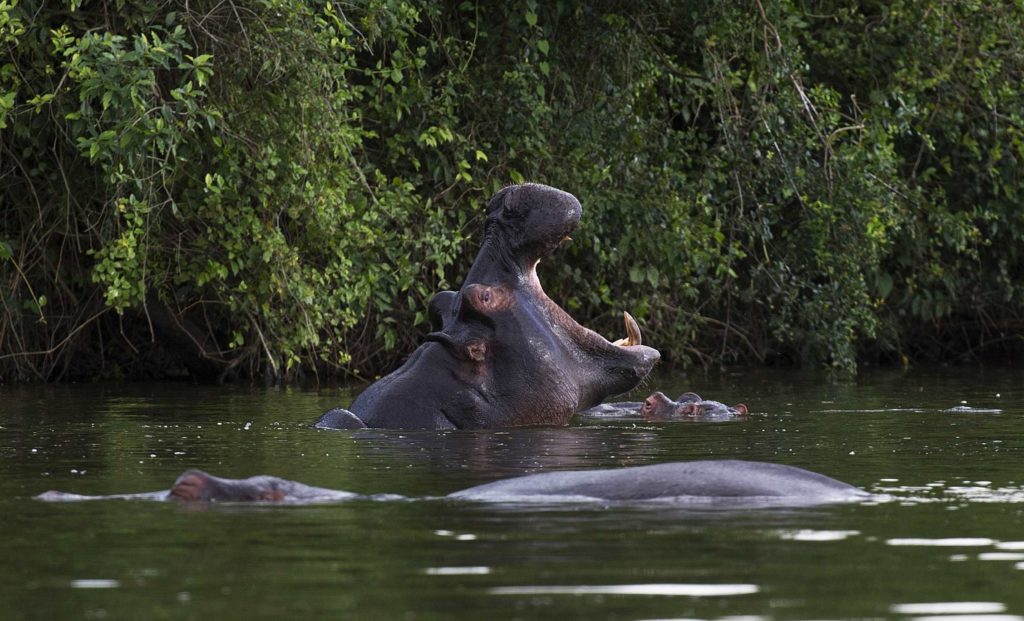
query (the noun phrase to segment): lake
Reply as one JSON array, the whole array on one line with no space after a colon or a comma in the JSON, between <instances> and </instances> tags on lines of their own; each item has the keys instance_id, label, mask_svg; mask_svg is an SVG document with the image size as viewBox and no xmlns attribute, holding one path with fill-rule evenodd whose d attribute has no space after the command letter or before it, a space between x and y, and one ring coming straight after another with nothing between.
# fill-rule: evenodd
<instances>
[{"instance_id":1,"label":"lake","mask_svg":"<svg viewBox=\"0 0 1024 621\"><path fill-rule=\"evenodd\" d=\"M840 619L857 618L1024 619L1024 370L961 368L865 370L855 381L834 383L819 374L775 371L660 376L626 398L638 400L657 387L673 397L687 389L730 404L743 401L752 412L749 422L651 424L636 418L576 418L570 427L458 432L325 431L308 426L323 410L350 403L355 393L346 388L292 389L115 383L0 388L0 619L489 619ZM882 501L798 508L643 507L601 504L519 505L457 502L437 498L457 489L527 472L648 464L715 457L768 461L804 467L888 496ZM138 501L43 503L31 497L53 488L87 495L164 490L187 467L229 477L271 474L319 486L370 494L399 493L404 499L366 499L310 506L223 505L196 506Z\"/></svg>"}]
</instances>

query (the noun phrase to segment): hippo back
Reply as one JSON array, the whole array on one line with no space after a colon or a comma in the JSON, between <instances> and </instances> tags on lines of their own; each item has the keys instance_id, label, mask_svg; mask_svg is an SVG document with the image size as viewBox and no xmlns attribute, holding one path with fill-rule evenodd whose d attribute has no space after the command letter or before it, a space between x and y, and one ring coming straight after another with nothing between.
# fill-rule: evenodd
<instances>
[{"instance_id":1,"label":"hippo back","mask_svg":"<svg viewBox=\"0 0 1024 621\"><path fill-rule=\"evenodd\" d=\"M497 502L550 501L554 496L568 500L598 500L630 502L671 500L688 501L734 501L755 502L762 500L775 504L780 502L796 504L849 501L868 498L867 493L853 486L820 474L787 465L737 460L707 460L599 470L548 472L498 481L455 492L448 497L456 499Z\"/></svg>"}]
</instances>

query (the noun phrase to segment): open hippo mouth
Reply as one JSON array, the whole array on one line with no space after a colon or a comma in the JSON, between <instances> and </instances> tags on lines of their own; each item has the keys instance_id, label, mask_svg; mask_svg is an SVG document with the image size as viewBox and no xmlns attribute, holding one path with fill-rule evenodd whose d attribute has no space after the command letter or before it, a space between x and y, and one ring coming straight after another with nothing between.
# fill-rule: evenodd
<instances>
[{"instance_id":1,"label":"open hippo mouth","mask_svg":"<svg viewBox=\"0 0 1024 621\"><path fill-rule=\"evenodd\" d=\"M613 348L632 348L642 346L641 329L629 312L623 311L626 337L610 340L581 325L546 295L537 275L537 267L541 260L550 256L562 244L569 241L582 216L582 208L578 200L570 193L540 184L522 184L504 188L488 201L484 243L462 289L464 301L472 308L486 315L506 303L507 291L494 291L493 283L507 281L510 272L519 282L508 283L513 288L520 287L532 294L553 323L562 329L566 336L593 350L609 350Z\"/></svg>"},{"instance_id":2,"label":"open hippo mouth","mask_svg":"<svg viewBox=\"0 0 1024 621\"><path fill-rule=\"evenodd\" d=\"M554 346L565 354L562 362L573 369L569 372L580 384L578 408L594 406L607 396L631 389L646 376L660 357L658 351L643 345L640 326L628 312L623 313L626 337L610 340L581 325L545 293L537 275L537 265L571 237L582 216L582 207L574 195L538 183L505 187L488 202L484 244L460 292L463 319L469 321L473 315L494 320L501 311L518 316L519 325L515 326L527 338L547 335Z\"/></svg>"},{"instance_id":3,"label":"open hippo mouth","mask_svg":"<svg viewBox=\"0 0 1024 621\"><path fill-rule=\"evenodd\" d=\"M527 278L531 288L542 298L564 315L563 319L575 325L573 331L592 334L617 347L632 347L642 345L642 337L638 323L627 311L623 311L626 337L611 341L580 325L565 311L548 298L540 283L536 269L541 260L548 257L563 243L571 241L571 235L578 225L582 216L582 208L576 198L567 192L536 184L528 184L524 186L511 186L504 195L500 193L493 198L487 208L491 215L497 210L496 200L501 199L501 208L505 213L527 211L535 216L522 224L525 231L519 234L520 242L512 251L523 256L519 263L528 265Z\"/></svg>"}]
</instances>

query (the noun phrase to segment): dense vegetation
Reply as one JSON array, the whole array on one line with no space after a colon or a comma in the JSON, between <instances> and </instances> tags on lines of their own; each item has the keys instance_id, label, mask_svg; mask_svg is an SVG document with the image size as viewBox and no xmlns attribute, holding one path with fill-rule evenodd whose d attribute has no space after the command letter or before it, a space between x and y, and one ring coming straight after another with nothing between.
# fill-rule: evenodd
<instances>
[{"instance_id":1,"label":"dense vegetation","mask_svg":"<svg viewBox=\"0 0 1024 621\"><path fill-rule=\"evenodd\" d=\"M1020 3L976 1L763 2L520 0L500 3L421 0L88 1L0 0L0 377L9 381L183 374L206 378L368 375L386 370L417 344L432 292L457 286L476 250L485 199L502 184L532 179L578 195L586 214L572 245L541 269L547 292L585 324L618 337L621 309L631 310L666 359L680 364L797 363L848 372L867 361L956 360L1021 354L1024 329L1024 88L1024 9Z\"/></svg>"}]
</instances>

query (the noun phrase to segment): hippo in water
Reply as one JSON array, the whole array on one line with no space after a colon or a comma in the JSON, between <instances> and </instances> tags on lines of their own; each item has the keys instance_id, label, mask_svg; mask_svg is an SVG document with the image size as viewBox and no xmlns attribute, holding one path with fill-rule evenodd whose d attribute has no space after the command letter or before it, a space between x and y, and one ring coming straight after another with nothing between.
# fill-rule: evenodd
<instances>
[{"instance_id":1,"label":"hippo in water","mask_svg":"<svg viewBox=\"0 0 1024 621\"><path fill-rule=\"evenodd\" d=\"M454 492L445 497L451 500L516 503L601 501L623 503L672 502L724 503L732 505L760 506L799 505L866 500L872 496L858 488L821 474L786 465L737 460L702 460L620 468L546 472L499 480ZM37 499L48 501L68 501L119 498L195 502L254 502L292 503L333 502L368 497L350 492L316 487L271 476L257 476L244 479L224 479L191 469L180 476L169 491L95 497L53 492L38 495ZM376 499L403 498L395 495L375 495Z\"/></svg>"},{"instance_id":2,"label":"hippo in water","mask_svg":"<svg viewBox=\"0 0 1024 621\"><path fill-rule=\"evenodd\" d=\"M711 400L705 400L695 393L687 392L674 401L668 398L664 393L657 391L646 398L640 407L640 413L646 420L655 421L690 420L705 421L742 420L747 418L748 410L744 404L740 403L734 407L728 406L720 402Z\"/></svg>"},{"instance_id":3,"label":"hippo in water","mask_svg":"<svg viewBox=\"0 0 1024 621\"><path fill-rule=\"evenodd\" d=\"M673 401L660 391L655 391L642 402L618 402L604 403L581 412L580 416L598 418L627 418L639 415L646 420L655 422L676 421L716 422L740 420L748 420L748 407L741 403L733 407L717 401L704 399L694 392L685 392L677 400Z\"/></svg>"},{"instance_id":4,"label":"hippo in water","mask_svg":"<svg viewBox=\"0 0 1024 621\"><path fill-rule=\"evenodd\" d=\"M432 298L428 310L433 330L402 366L362 391L349 410L339 408L328 411L314 425L320 428L389 428L418 429L497 428L528 425L565 425L576 411L600 404L606 397L628 391L644 379L661 356L655 349L642 345L639 327L626 312L626 338L611 342L579 324L543 292L536 270L539 261L549 256L575 230L583 212L579 202L571 194L540 184L506 186L488 202L483 244L459 291L443 291Z\"/></svg>"}]
</instances>

